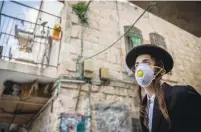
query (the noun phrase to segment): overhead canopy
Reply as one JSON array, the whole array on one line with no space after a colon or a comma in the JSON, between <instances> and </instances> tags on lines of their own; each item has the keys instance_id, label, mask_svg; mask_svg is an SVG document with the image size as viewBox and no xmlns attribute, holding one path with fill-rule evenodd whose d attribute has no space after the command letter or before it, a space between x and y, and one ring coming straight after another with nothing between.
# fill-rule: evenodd
<instances>
[{"instance_id":1,"label":"overhead canopy","mask_svg":"<svg viewBox=\"0 0 201 132\"><path fill-rule=\"evenodd\" d=\"M156 1L156 7L150 9L150 12L159 17L181 28L194 35L198 37L201 37L201 1ZM150 1L129 1L132 3L144 9L146 9Z\"/></svg>"}]
</instances>

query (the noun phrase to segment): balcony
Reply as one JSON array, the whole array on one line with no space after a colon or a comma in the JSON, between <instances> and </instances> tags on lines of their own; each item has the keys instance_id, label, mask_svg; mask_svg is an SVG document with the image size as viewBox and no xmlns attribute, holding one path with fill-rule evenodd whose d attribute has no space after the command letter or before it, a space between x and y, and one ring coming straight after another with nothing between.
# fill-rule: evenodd
<instances>
[{"instance_id":1,"label":"balcony","mask_svg":"<svg viewBox=\"0 0 201 132\"><path fill-rule=\"evenodd\" d=\"M52 88L53 88L52 84L56 79L58 75L57 71L59 63L59 56L61 45L61 39L62 33L60 25L60 17L43 10L44 6L43 1L37 1L36 4L38 7L25 4L27 2L8 1L4 2L4 1L0 3L0 130L6 130L11 129L13 125L18 125L27 124L35 115L46 103L52 96L53 92ZM35 90L36 94L33 94Z\"/></svg>"},{"instance_id":2,"label":"balcony","mask_svg":"<svg viewBox=\"0 0 201 132\"><path fill-rule=\"evenodd\" d=\"M18 2L12 1L7 2L3 2L1 5L1 11L0 16L1 20L0 27L0 65L1 63L0 69L9 70L20 72L30 73L30 69L35 69L35 74L40 73L45 70L50 69L57 69L59 62L59 55L61 44L61 27L59 30L50 26L52 22L47 20L43 19L45 15L47 15L52 18L54 24L60 24L60 17L54 15L36 8ZM22 13L11 13L5 10L8 8L8 3L10 3L19 6L19 8L26 8L30 10L34 10L37 14L35 20L29 20L23 17ZM55 39L53 35L56 31L59 38ZM40 7L42 7L42 1ZM21 10L17 9L16 11Z\"/></svg>"}]
</instances>

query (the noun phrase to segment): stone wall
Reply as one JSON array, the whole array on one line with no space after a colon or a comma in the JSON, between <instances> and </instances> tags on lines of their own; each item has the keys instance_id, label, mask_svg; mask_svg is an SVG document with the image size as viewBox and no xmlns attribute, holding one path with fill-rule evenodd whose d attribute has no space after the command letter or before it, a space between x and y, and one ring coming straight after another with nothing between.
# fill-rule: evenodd
<instances>
[{"instance_id":1,"label":"stone wall","mask_svg":"<svg viewBox=\"0 0 201 132\"><path fill-rule=\"evenodd\" d=\"M89 26L85 27L81 25L79 20L75 13L72 10L71 6L71 2L67 2L61 14L63 18L62 19L62 26L64 30L64 35L63 37L60 61L60 72L67 74L70 76L75 76L76 66L76 60L80 54L81 50L81 34L83 30L85 30L83 34L83 58L89 57L106 48L110 45L119 37L124 33L124 26L128 26L132 25L135 20L140 16L143 11L144 10L130 3L126 2L108 2L91 2L88 11L88 16ZM171 84L188 84L194 86L198 91L201 89L201 85L198 80L201 80L201 70L198 69L201 63L200 54L200 47L199 43L198 38L187 32L171 24L166 21L147 12L143 16L134 26L141 30L144 42L150 42L149 33L155 32L161 35L165 38L167 49L173 57L175 62L174 67L172 71L172 75L166 75L163 79L167 82ZM126 82L134 83L133 77L129 77L125 63L126 48L125 47L125 38L122 38L116 45L104 52L96 56L91 59L94 65L94 80L99 80L99 68L104 67L109 68L110 78L116 80L120 80Z\"/></svg>"},{"instance_id":2,"label":"stone wall","mask_svg":"<svg viewBox=\"0 0 201 132\"><path fill-rule=\"evenodd\" d=\"M28 130L31 132L35 132L39 131L44 132L58 132L60 129L61 117L61 113L65 113L73 115L81 114L80 115L88 116L89 91L91 88L91 105L90 109L91 117L91 129L93 132L100 131L104 127L108 130L118 129L124 131L131 131L132 127L131 126L131 118L138 118L138 110L139 102L138 102L135 90L135 85L128 85L124 87L117 87L115 81L109 86L102 86L87 84L75 84L70 83L62 84L62 87L59 96L51 103L49 105L34 121L31 125ZM121 124L123 128L119 128L119 124ZM107 122L109 123L103 123L103 121ZM113 122L113 124L108 122ZM106 119L111 119L109 120Z\"/></svg>"},{"instance_id":3,"label":"stone wall","mask_svg":"<svg viewBox=\"0 0 201 132\"><path fill-rule=\"evenodd\" d=\"M198 43L198 38L187 32L167 22L162 19L151 14L147 12L139 21L135 26L141 30L143 35L144 40L149 40L149 33L154 32L156 32L164 37L166 42L167 48L170 53L173 57L175 64L174 62L174 67L172 71L172 75L166 75L163 79L169 83L173 84L186 85L191 85L197 89L199 92L201 89L200 79L201 69L200 71L198 67L201 65L201 55L199 51L200 51L200 43ZM119 8L120 20L119 18L120 23L120 27L121 35L123 32L123 26L127 25L131 25L131 24L143 11L143 10L136 6L131 4L125 3L119 3ZM122 47L126 46L125 45L123 39L122 42Z\"/></svg>"},{"instance_id":4,"label":"stone wall","mask_svg":"<svg viewBox=\"0 0 201 132\"><path fill-rule=\"evenodd\" d=\"M34 122L31 128L31 132L42 131L49 131L54 132L59 131L60 120L58 119L63 112L67 113L87 115L88 107L88 98L89 88L91 87L92 91L91 96L92 131L96 132L105 125L109 130L111 124L102 124L102 126L96 126L101 124L101 120L105 120L105 118L98 118L102 116L96 114L99 109L95 109L97 105L124 105L128 111L130 120L132 118L138 118L139 103L136 96L136 84L133 76L128 76L128 70L125 65L125 57L126 53L125 42L125 38L123 38L118 43L108 50L91 59L94 65L94 76L92 80L94 82L100 82L99 77L99 68L104 67L109 68L111 82L108 86L85 84L81 86L81 91L79 92L79 84L65 84L61 90L60 94L53 104L52 111L50 105ZM106 48L119 37L124 33L124 26L130 26L140 16L143 11L142 9L128 2L123 3L119 2L109 2L106 1L102 2L91 2L88 12L88 17L89 25L87 28L81 25L79 20L75 13L72 11L71 2L65 2L65 6L61 12L62 20L63 36L61 48L59 72L60 74L64 74L69 77L77 77L76 66L76 60L81 52L81 34L83 30L85 30L83 36L83 57L89 57ZM165 75L163 81L174 85L176 84L191 85L201 92L201 71L199 67L201 64L200 39L185 31L147 12L134 26L141 30L143 36L144 42L150 42L149 33L156 32L164 37L168 50L173 57L175 62L174 67L172 71L172 75ZM111 115L110 120L116 119L118 121L122 120L124 114L120 112L116 115ZM110 115L110 111L106 111L106 115ZM76 104L78 104L77 111L76 108Z\"/></svg>"}]
</instances>

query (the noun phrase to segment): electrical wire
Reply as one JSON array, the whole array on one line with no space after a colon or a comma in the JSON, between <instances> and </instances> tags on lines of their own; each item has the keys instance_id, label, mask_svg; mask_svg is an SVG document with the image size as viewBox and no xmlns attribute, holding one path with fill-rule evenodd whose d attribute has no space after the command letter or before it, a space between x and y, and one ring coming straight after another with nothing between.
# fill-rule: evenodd
<instances>
[{"instance_id":1,"label":"electrical wire","mask_svg":"<svg viewBox=\"0 0 201 132\"><path fill-rule=\"evenodd\" d=\"M136 20L127 31L114 42L109 46L105 49L89 57L83 59L83 61L94 57L102 53L107 50L113 46L122 38L133 28L131 27L135 27L134 26L140 19L145 13L148 9L149 11L149 9L153 4L155 2L152 1L144 11Z\"/></svg>"}]
</instances>

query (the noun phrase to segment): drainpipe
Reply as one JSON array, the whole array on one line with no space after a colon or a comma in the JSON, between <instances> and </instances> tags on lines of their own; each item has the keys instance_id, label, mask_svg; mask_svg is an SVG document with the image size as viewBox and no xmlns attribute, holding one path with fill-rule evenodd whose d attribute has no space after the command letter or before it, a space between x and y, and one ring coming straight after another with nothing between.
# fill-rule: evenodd
<instances>
[{"instance_id":1,"label":"drainpipe","mask_svg":"<svg viewBox=\"0 0 201 132\"><path fill-rule=\"evenodd\" d=\"M80 55L77 61L78 67L78 71L80 75L80 79L83 80L84 79L83 74L83 61L79 61L83 58L83 45L84 47L83 39L83 35L87 27L82 26L81 40L81 48Z\"/></svg>"},{"instance_id":2,"label":"drainpipe","mask_svg":"<svg viewBox=\"0 0 201 132\"><path fill-rule=\"evenodd\" d=\"M89 89L89 93L88 97L89 95L88 102L89 100L88 105L88 113L87 111L88 119L88 127L87 132L90 132L91 130L91 95L92 83L89 84L91 84ZM83 41L83 35L87 27L82 27L81 42L81 58L80 57L79 61L78 61L81 66L81 79L83 79L83 61L80 62L80 60L83 56L83 44L84 46ZM90 0L87 5L85 16L86 16L88 9L89 6L91 2L91 0ZM88 26L88 21L87 24Z\"/></svg>"},{"instance_id":3,"label":"drainpipe","mask_svg":"<svg viewBox=\"0 0 201 132\"><path fill-rule=\"evenodd\" d=\"M92 83L90 83L90 86L88 96L89 96L88 99L88 112L87 110L88 121L87 126L88 124L87 131L88 132L90 132L91 128L91 95Z\"/></svg>"},{"instance_id":4,"label":"drainpipe","mask_svg":"<svg viewBox=\"0 0 201 132\"><path fill-rule=\"evenodd\" d=\"M87 27L83 26L82 27L81 40L81 47L80 56L83 57L83 35Z\"/></svg>"},{"instance_id":5,"label":"drainpipe","mask_svg":"<svg viewBox=\"0 0 201 132\"><path fill-rule=\"evenodd\" d=\"M81 40L81 54L80 54L82 58L83 54L83 35L87 27L84 28L84 25L82 29ZM89 1L86 8L85 17L86 17L89 5L90 5L91 1ZM88 21L87 24L88 26Z\"/></svg>"},{"instance_id":6,"label":"drainpipe","mask_svg":"<svg viewBox=\"0 0 201 132\"><path fill-rule=\"evenodd\" d=\"M83 80L84 76L83 78L83 61L79 61L83 58L83 50L84 52L83 45L84 45L83 40L83 35L87 27L86 25L86 28L83 24L82 28L81 39L81 48L80 55L77 59L78 70L77 68L77 70L80 75L80 79ZM86 16L88 9L89 6L91 2L91 0L87 3L86 13L85 11L85 16ZM88 23L87 24L88 26Z\"/></svg>"}]
</instances>

